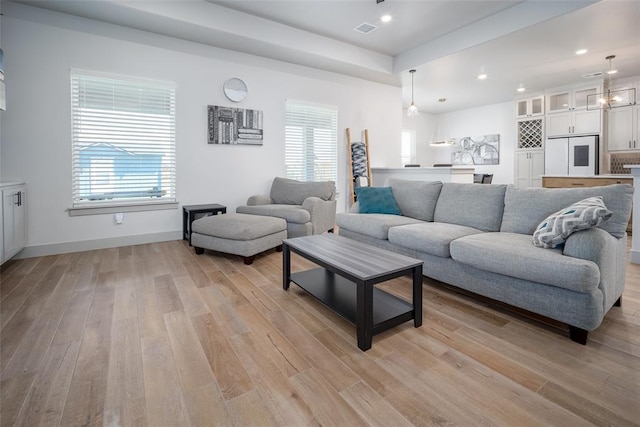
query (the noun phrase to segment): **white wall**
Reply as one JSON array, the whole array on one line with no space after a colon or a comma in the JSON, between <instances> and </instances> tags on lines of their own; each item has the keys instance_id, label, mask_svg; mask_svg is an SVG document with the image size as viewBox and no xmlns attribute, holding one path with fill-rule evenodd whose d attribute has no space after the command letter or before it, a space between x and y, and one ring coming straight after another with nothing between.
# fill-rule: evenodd
<instances>
[{"instance_id":1,"label":"white wall","mask_svg":"<svg viewBox=\"0 0 640 427\"><path fill-rule=\"evenodd\" d=\"M404 108L402 118L402 130L412 130L416 132L416 162L423 167L431 167L435 163L434 159L437 154L429 145L433 136L433 132L437 125L438 116L432 114L421 112L417 116L411 117L407 117L407 110Z\"/></svg>"},{"instance_id":2,"label":"white wall","mask_svg":"<svg viewBox=\"0 0 640 427\"><path fill-rule=\"evenodd\" d=\"M476 166L476 173L494 173L493 183L506 184L513 184L514 178L514 167L515 150L517 139L517 129L514 114L514 102L503 103L435 115L420 113L417 117L407 118L405 109L403 119L403 129L415 130L417 137L417 151L418 163L424 166L431 166L436 163L451 163L451 147L434 147L429 145L435 128L445 132L439 136L458 138L468 136L478 136L490 134L500 134L500 164L493 166Z\"/></svg>"},{"instance_id":3,"label":"white wall","mask_svg":"<svg viewBox=\"0 0 640 427\"><path fill-rule=\"evenodd\" d=\"M469 136L478 136L492 134L500 134L500 164L489 166L476 166L476 173L493 173L493 183L502 184L514 184L514 168L515 150L517 142L517 130L514 112L514 103L510 101L503 103L495 104L438 115L438 127L445 129L450 129L452 137L457 138Z\"/></svg>"},{"instance_id":4,"label":"white wall","mask_svg":"<svg viewBox=\"0 0 640 427\"><path fill-rule=\"evenodd\" d=\"M182 215L181 210L126 213L123 225L115 225L112 215L69 217L66 211L71 205L70 69L84 69L172 82L176 83L177 197L181 204L222 203L232 212L252 194L268 193L272 177L284 175L284 105L286 98L337 106L339 113L339 211L346 208L347 182L345 128L350 127L353 133L368 127L372 165L399 166L401 119L401 88L389 86L174 39L12 3L5 6L2 29L7 80L7 110L4 114L1 147L1 179L21 178L28 182L28 255L85 247L73 242L92 241L91 246L110 245L122 241L174 238L180 238ZM249 95L238 107L257 109L264 111L264 146L232 146L208 145L206 141L206 105L229 105L221 90L223 82L230 77L240 77L248 83Z\"/></svg>"}]
</instances>

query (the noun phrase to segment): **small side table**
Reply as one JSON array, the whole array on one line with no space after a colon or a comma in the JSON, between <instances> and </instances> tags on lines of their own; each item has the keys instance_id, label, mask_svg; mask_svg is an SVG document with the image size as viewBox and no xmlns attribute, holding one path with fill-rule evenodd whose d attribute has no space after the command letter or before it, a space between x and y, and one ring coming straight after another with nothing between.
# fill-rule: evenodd
<instances>
[{"instance_id":1,"label":"small side table","mask_svg":"<svg viewBox=\"0 0 640 427\"><path fill-rule=\"evenodd\" d=\"M192 223L196 219L196 215L205 216L221 214L226 214L226 206L218 204L207 204L203 205L183 205L183 240L188 240L190 247L191 243Z\"/></svg>"}]
</instances>

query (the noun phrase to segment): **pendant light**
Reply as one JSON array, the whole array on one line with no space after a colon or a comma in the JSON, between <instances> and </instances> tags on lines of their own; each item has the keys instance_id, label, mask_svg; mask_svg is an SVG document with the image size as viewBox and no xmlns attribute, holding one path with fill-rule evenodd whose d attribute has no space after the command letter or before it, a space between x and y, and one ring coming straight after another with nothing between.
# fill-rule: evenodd
<instances>
[{"instance_id":1,"label":"pendant light","mask_svg":"<svg viewBox=\"0 0 640 427\"><path fill-rule=\"evenodd\" d=\"M618 90L611 90L612 85L611 76L617 73L617 69L613 69L612 62L616 55L608 55L605 59L609 61L609 70L606 72L607 76L605 88L606 89L605 93L593 94L587 96L587 109L590 110L611 109L617 107L621 107L635 104L635 88L630 88Z\"/></svg>"},{"instance_id":2,"label":"pendant light","mask_svg":"<svg viewBox=\"0 0 640 427\"><path fill-rule=\"evenodd\" d=\"M417 116L419 111L414 101L414 74L417 70L413 69L408 71L411 73L411 104L408 109L407 112L408 117L412 117Z\"/></svg>"}]
</instances>

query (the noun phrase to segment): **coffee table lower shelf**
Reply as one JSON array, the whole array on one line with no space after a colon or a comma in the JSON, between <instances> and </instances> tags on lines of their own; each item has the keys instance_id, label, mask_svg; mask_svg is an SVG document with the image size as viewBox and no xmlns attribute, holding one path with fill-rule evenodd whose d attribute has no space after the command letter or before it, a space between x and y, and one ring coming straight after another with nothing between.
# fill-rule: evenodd
<instances>
[{"instance_id":1,"label":"coffee table lower shelf","mask_svg":"<svg viewBox=\"0 0 640 427\"><path fill-rule=\"evenodd\" d=\"M291 274L291 281L334 311L355 325L357 325L357 285L353 282L323 268L317 268ZM373 335L377 334L414 318L413 304L373 286Z\"/></svg>"}]
</instances>

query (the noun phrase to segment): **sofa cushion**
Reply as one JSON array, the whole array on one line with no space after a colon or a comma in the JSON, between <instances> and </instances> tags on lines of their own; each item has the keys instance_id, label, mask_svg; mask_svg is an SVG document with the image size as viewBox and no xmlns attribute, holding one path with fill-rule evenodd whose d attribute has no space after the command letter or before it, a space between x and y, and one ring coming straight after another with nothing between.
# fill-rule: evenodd
<instances>
[{"instance_id":1,"label":"sofa cushion","mask_svg":"<svg viewBox=\"0 0 640 427\"><path fill-rule=\"evenodd\" d=\"M397 215L377 214L367 214L367 215L352 213L338 213L336 216L336 222L339 228L344 228L364 235L383 240L388 240L388 232L391 227L402 225L422 223L422 221L407 217Z\"/></svg>"},{"instance_id":2,"label":"sofa cushion","mask_svg":"<svg viewBox=\"0 0 640 427\"><path fill-rule=\"evenodd\" d=\"M301 206L295 205L269 204L271 205L245 206L240 206L236 208L236 213L275 217L285 219L287 222L304 224L311 220L310 213Z\"/></svg>"},{"instance_id":3,"label":"sofa cushion","mask_svg":"<svg viewBox=\"0 0 640 427\"><path fill-rule=\"evenodd\" d=\"M444 183L436 204L434 218L435 222L441 222L462 225L485 231L499 231L501 223L504 205L505 185L495 185L448 183Z\"/></svg>"},{"instance_id":4,"label":"sofa cushion","mask_svg":"<svg viewBox=\"0 0 640 427\"><path fill-rule=\"evenodd\" d=\"M306 198L313 196L321 198L323 200L332 200L335 195L335 182L331 181L309 182L305 182L278 177L275 177L271 187L270 196L273 204L284 204L301 205Z\"/></svg>"},{"instance_id":5,"label":"sofa cushion","mask_svg":"<svg viewBox=\"0 0 640 427\"><path fill-rule=\"evenodd\" d=\"M542 249L534 246L529 235L501 232L477 234L459 238L451 242L450 248L451 256L455 261L472 266L476 268L512 277L559 287L582 293L588 293L596 289L600 281L600 272L598 266L594 262L578 258L564 256L560 249Z\"/></svg>"},{"instance_id":6,"label":"sofa cushion","mask_svg":"<svg viewBox=\"0 0 640 427\"><path fill-rule=\"evenodd\" d=\"M396 215L402 214L397 204L392 191L391 187L361 187L355 189L356 196L359 204L359 212L362 214L370 214L374 213Z\"/></svg>"},{"instance_id":7,"label":"sofa cushion","mask_svg":"<svg viewBox=\"0 0 640 427\"><path fill-rule=\"evenodd\" d=\"M418 181L389 178L385 184L393 189L393 194L403 216L419 219L425 221L433 221L435 208L438 197L442 188L442 182L438 181Z\"/></svg>"},{"instance_id":8,"label":"sofa cushion","mask_svg":"<svg viewBox=\"0 0 640 427\"><path fill-rule=\"evenodd\" d=\"M535 246L545 248L553 248L564 243L567 238L575 232L595 227L612 216L612 212L607 209L602 200L601 196L584 199L575 203L551 215L543 220L538 226L533 235L533 242Z\"/></svg>"},{"instance_id":9,"label":"sofa cushion","mask_svg":"<svg viewBox=\"0 0 640 427\"><path fill-rule=\"evenodd\" d=\"M614 236L620 238L625 235L632 205L633 187L627 184L615 184L615 185L585 188L520 188L512 186L508 187L505 196L505 205L502 223L500 230L505 232L527 234L532 235L540 221L551 214L571 204L589 197L602 196L604 203L614 215L607 221L597 226L607 231Z\"/></svg>"},{"instance_id":10,"label":"sofa cushion","mask_svg":"<svg viewBox=\"0 0 640 427\"><path fill-rule=\"evenodd\" d=\"M482 233L480 230L469 227L453 224L430 222L392 227L388 233L388 239L391 243L424 253L442 257L450 257L450 245L451 241L465 236Z\"/></svg>"}]
</instances>

